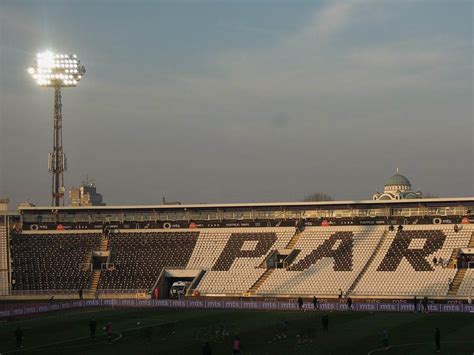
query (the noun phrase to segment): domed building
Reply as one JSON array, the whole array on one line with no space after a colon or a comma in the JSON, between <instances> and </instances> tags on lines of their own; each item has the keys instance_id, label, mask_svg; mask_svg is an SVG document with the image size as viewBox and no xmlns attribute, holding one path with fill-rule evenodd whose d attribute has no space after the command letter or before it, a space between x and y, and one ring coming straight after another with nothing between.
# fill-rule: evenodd
<instances>
[{"instance_id":1,"label":"domed building","mask_svg":"<svg viewBox=\"0 0 474 355\"><path fill-rule=\"evenodd\" d=\"M408 178L400 174L397 168L397 173L389 178L387 182L384 185L384 189L383 193L377 192L373 195L373 200L390 200L413 199L422 198L422 192L418 191L416 192L412 191L412 186Z\"/></svg>"}]
</instances>

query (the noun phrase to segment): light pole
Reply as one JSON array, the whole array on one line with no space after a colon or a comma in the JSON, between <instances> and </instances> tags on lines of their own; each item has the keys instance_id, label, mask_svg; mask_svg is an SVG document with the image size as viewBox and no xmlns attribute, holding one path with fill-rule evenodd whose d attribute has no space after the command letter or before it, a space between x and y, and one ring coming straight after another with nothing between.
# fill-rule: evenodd
<instances>
[{"instance_id":1,"label":"light pole","mask_svg":"<svg viewBox=\"0 0 474 355\"><path fill-rule=\"evenodd\" d=\"M54 88L54 117L53 151L48 158L48 169L52 174L52 205L57 206L64 205L64 172L67 168L67 164L66 157L63 151L62 134L62 114L61 91L61 87L76 87L85 73L85 69L75 55L56 54L49 51L37 54L36 66L28 68L28 71L35 80L38 85L42 87L50 87Z\"/></svg>"}]
</instances>

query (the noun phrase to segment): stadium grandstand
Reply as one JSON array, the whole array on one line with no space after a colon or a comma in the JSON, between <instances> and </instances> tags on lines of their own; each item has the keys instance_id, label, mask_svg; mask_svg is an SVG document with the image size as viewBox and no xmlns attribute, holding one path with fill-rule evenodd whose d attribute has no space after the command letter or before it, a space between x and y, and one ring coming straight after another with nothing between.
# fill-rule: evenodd
<instances>
[{"instance_id":1,"label":"stadium grandstand","mask_svg":"<svg viewBox=\"0 0 474 355\"><path fill-rule=\"evenodd\" d=\"M447 198L425 199L386 200L274 203L132 206L41 207L22 206L17 213L5 214L0 225L0 286L3 297L28 299L54 296L58 298L109 298L114 297L169 298L174 282L186 282L185 297L192 299L243 298L255 299L309 297L327 298L350 297L363 300L378 299L411 299L416 296L439 300L457 300L466 303L474 294L474 198Z\"/></svg>"}]
</instances>

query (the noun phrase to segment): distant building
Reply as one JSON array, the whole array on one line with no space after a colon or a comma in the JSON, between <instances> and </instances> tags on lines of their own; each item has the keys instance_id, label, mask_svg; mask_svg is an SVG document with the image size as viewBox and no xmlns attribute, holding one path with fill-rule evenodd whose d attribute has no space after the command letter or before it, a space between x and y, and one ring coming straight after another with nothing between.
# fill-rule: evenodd
<instances>
[{"instance_id":1,"label":"distant building","mask_svg":"<svg viewBox=\"0 0 474 355\"><path fill-rule=\"evenodd\" d=\"M397 173L388 179L384 186L384 191L381 193L377 191L373 196L373 200L390 200L413 199L422 198L422 191L412 191L412 186L409 180L405 176L401 175L397 168Z\"/></svg>"},{"instance_id":2,"label":"distant building","mask_svg":"<svg viewBox=\"0 0 474 355\"><path fill-rule=\"evenodd\" d=\"M9 200L8 198L4 199L1 199L0 197L0 212L3 212L8 211L8 206Z\"/></svg>"},{"instance_id":3,"label":"distant building","mask_svg":"<svg viewBox=\"0 0 474 355\"><path fill-rule=\"evenodd\" d=\"M81 186L77 188L73 187L69 192L70 202L70 206L104 206L103 198L101 194L97 193L97 190L94 181L84 183L84 181Z\"/></svg>"}]
</instances>

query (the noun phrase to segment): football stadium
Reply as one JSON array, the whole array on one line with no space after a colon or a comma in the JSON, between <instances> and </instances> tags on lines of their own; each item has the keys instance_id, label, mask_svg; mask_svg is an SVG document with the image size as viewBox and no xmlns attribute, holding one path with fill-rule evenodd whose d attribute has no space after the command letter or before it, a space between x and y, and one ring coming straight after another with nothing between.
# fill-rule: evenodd
<instances>
[{"instance_id":1,"label":"football stadium","mask_svg":"<svg viewBox=\"0 0 474 355\"><path fill-rule=\"evenodd\" d=\"M474 355L474 329L473 64L473 1L326 0L322 1L32 1L0 0L0 354L45 354L294 355L423 354ZM105 200L88 174L102 183ZM410 178L420 181L423 192L413 187ZM68 166L65 149L72 165L65 183ZM383 189L372 194L375 183ZM73 187L85 176L81 186Z\"/></svg>"},{"instance_id":2,"label":"football stadium","mask_svg":"<svg viewBox=\"0 0 474 355\"><path fill-rule=\"evenodd\" d=\"M440 199L421 199L277 203L74 207L20 207L18 213L5 214L1 229L1 289L4 305L0 314L4 320L0 333L4 338L2 353L15 350L12 333L18 326L30 339L25 351L52 353L122 353L155 348L161 353L199 353L206 342L222 354L235 336L240 338L248 353L365 353L381 351L392 353L424 353L433 347L432 328L438 324L454 330L442 337L449 354L472 350L474 278L474 198ZM386 182L384 191L409 189L409 180L397 173ZM397 345L387 350L380 348L380 333L390 327L391 338L397 333ZM100 318L96 340L88 337L88 321ZM330 331L325 335L324 316L330 318ZM106 328L110 321L113 327L109 346ZM57 342L44 335L57 331ZM419 335L419 328L429 334Z\"/></svg>"}]
</instances>

